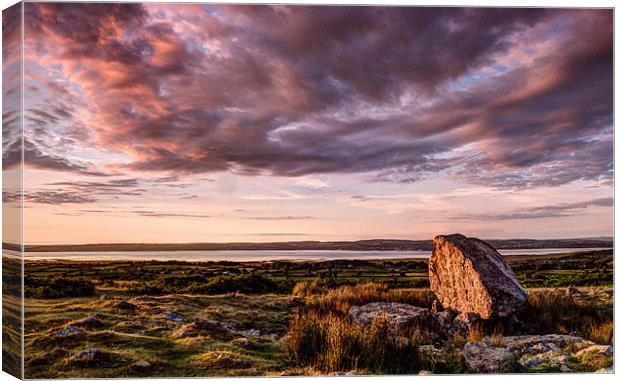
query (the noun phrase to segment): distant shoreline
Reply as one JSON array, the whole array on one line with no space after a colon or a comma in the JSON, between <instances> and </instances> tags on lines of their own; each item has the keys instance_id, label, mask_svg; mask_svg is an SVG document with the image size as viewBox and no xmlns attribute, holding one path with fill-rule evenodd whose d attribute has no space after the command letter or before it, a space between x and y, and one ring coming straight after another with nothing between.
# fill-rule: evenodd
<instances>
[{"instance_id":1,"label":"distant shoreline","mask_svg":"<svg viewBox=\"0 0 620 381\"><path fill-rule=\"evenodd\" d=\"M369 240L349 241L302 241L258 243L254 242L212 243L155 244L140 243L130 244L91 244L69 245L25 245L25 252L77 252L162 251L233 251L237 250L252 251L283 250L319 250L342 251L419 251L432 250L432 240L410 240L373 239ZM598 239L550 239L546 240L524 239L486 240L497 249L541 249L564 248L613 248L613 239L605 237ZM10 243L3 243L3 249L19 251L20 246Z\"/></svg>"}]
</instances>

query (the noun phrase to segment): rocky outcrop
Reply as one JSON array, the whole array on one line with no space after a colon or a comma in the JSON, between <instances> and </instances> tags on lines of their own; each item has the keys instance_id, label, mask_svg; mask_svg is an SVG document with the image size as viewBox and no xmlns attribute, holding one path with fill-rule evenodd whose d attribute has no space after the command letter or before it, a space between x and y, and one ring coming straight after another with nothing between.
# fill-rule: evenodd
<instances>
[{"instance_id":1,"label":"rocky outcrop","mask_svg":"<svg viewBox=\"0 0 620 381\"><path fill-rule=\"evenodd\" d=\"M500 339L485 338L482 342L470 342L465 345L463 354L470 367L477 372L505 372L507 368L502 366L508 363L509 352L514 360L510 369L529 372L556 372L597 371L609 367L613 362L613 347L606 345L599 345L579 337L568 335L549 334L545 335L508 336Z\"/></svg>"},{"instance_id":2,"label":"rocky outcrop","mask_svg":"<svg viewBox=\"0 0 620 381\"><path fill-rule=\"evenodd\" d=\"M393 326L398 331L404 331L411 328L424 326L428 326L432 323L433 317L429 309L401 303L377 302L359 306L355 306L350 309L349 314L350 319L364 327L369 326L376 319L381 316L386 316Z\"/></svg>"},{"instance_id":3,"label":"rocky outcrop","mask_svg":"<svg viewBox=\"0 0 620 381\"><path fill-rule=\"evenodd\" d=\"M473 312L478 314L484 319L508 316L520 308L527 300L527 293L518 282L514 273L495 249L484 241L456 234L446 236L440 235L434 238L432 255L429 261L429 279L431 287L443 306L452 308L460 312Z\"/></svg>"},{"instance_id":4,"label":"rocky outcrop","mask_svg":"<svg viewBox=\"0 0 620 381\"><path fill-rule=\"evenodd\" d=\"M463 349L463 355L467 363L475 373L508 373L513 372L516 368L516 357L513 351L506 348L493 346L483 342L468 342Z\"/></svg>"}]
</instances>

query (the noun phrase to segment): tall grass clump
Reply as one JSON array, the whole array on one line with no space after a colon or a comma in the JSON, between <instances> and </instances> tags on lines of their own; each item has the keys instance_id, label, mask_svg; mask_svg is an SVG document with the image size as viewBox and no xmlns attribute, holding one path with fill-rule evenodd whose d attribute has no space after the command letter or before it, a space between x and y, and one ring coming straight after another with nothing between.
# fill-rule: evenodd
<instances>
[{"instance_id":1,"label":"tall grass clump","mask_svg":"<svg viewBox=\"0 0 620 381\"><path fill-rule=\"evenodd\" d=\"M377 318L370 326L363 329L358 325L349 321L347 317L337 313L326 313L309 310L304 310L297 313L292 320L289 335L288 346L291 359L296 365L313 368L325 372L340 372L352 370L360 370L365 372L374 373L404 374L417 372L422 369L415 340L411 338L401 337L393 332L389 320L385 318Z\"/></svg>"},{"instance_id":2,"label":"tall grass clump","mask_svg":"<svg viewBox=\"0 0 620 381\"><path fill-rule=\"evenodd\" d=\"M544 291L530 292L527 304L520 314L520 319L524 325L525 330L539 334L555 333L574 334L602 344L610 344L613 337L613 309L602 306L593 302L579 301L573 296L560 291Z\"/></svg>"}]
</instances>

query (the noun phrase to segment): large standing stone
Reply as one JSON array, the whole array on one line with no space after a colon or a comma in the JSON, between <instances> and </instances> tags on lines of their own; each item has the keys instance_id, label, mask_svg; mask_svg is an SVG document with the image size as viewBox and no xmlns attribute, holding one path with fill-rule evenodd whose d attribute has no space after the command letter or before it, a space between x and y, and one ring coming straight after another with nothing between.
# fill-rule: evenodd
<instances>
[{"instance_id":1,"label":"large standing stone","mask_svg":"<svg viewBox=\"0 0 620 381\"><path fill-rule=\"evenodd\" d=\"M432 289L444 307L453 308L461 312L476 312L484 319L508 316L521 307L527 301L527 293L517 281L514 273L505 262L500 254L489 244L479 239L469 238L459 234L445 236L441 235L434 238L432 255L429 261L429 280Z\"/></svg>"}]
</instances>

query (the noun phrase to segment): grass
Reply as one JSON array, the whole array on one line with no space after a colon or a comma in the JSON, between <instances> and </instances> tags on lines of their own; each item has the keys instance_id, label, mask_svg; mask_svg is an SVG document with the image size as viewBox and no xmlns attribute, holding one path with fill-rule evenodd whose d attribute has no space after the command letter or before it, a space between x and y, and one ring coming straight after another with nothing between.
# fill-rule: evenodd
<instances>
[{"instance_id":1,"label":"grass","mask_svg":"<svg viewBox=\"0 0 620 381\"><path fill-rule=\"evenodd\" d=\"M410 374L419 372L423 367L418 354L415 337L407 338L394 334L389 321L385 318L375 319L369 328L363 329L358 325L351 322L344 316L334 313L323 313L311 310L297 313L292 321L287 344L294 364L314 368L327 373L355 370L362 373L379 374Z\"/></svg>"},{"instance_id":2,"label":"grass","mask_svg":"<svg viewBox=\"0 0 620 381\"><path fill-rule=\"evenodd\" d=\"M64 261L27 263L26 276L30 290L26 299L26 378L86 378L143 376L162 377L281 375L317 375L354 370L359 374L410 374L425 369L438 373L470 373L460 353L466 340L480 340L487 335L496 343L504 335L519 333L573 333L602 344L613 343L612 297L598 289L580 288L580 294L568 295L563 291L529 289L530 301L516 321L492 321L470 332L470 337L455 341L438 356L429 356L422 348L429 340L413 333L394 334L385 320L379 319L364 330L351 322L347 314L351 307L379 301L406 303L429 308L435 297L427 287L412 287L427 284L425 260L368 261L292 262L283 261L238 263L230 262L102 262L80 263ZM580 254L544 258L508 258L518 276L538 285L543 278L563 285L580 279L599 284L593 275L611 272L611 254ZM193 322L207 320L233 324L231 330L215 331L206 329L191 335L182 335ZM79 335L64 338L52 335L86 317L95 317L102 325L80 327ZM90 364L70 360L75 354L90 348L100 348L104 355ZM17 348L4 347L3 356L10 361ZM135 368L135 361L146 361L151 365L147 370ZM5 329L5 343L12 343L11 331ZM5 292L5 312L11 309ZM174 314L186 321L170 320ZM99 300L104 293L111 300ZM105 359L119 359L111 363Z\"/></svg>"},{"instance_id":3,"label":"grass","mask_svg":"<svg viewBox=\"0 0 620 381\"><path fill-rule=\"evenodd\" d=\"M613 337L613 305L587 300L579 300L577 296L569 295L560 290L539 290L537 291L530 291L528 301L525 307L519 314L520 319L524 326L523 330L542 334L549 333L575 334L584 338L600 344L611 344Z\"/></svg>"}]
</instances>

